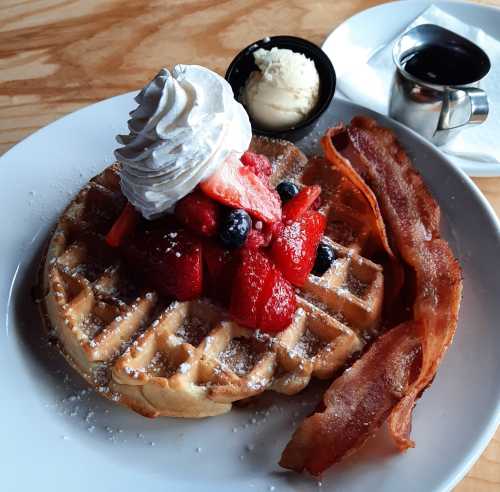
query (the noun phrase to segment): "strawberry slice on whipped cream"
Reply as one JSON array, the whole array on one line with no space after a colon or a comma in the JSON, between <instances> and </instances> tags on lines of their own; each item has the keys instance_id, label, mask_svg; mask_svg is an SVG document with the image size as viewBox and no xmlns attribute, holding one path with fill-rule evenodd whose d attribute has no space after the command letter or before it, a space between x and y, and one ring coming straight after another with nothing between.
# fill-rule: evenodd
<instances>
[{"instance_id":1,"label":"strawberry slice on whipped cream","mask_svg":"<svg viewBox=\"0 0 500 492\"><path fill-rule=\"evenodd\" d=\"M270 189L250 168L242 163L236 154L230 154L228 157L208 179L200 183L200 187L204 193L213 199L227 206L243 209L256 218L266 223L272 223L281 220L281 203L279 197L275 191Z\"/></svg>"}]
</instances>

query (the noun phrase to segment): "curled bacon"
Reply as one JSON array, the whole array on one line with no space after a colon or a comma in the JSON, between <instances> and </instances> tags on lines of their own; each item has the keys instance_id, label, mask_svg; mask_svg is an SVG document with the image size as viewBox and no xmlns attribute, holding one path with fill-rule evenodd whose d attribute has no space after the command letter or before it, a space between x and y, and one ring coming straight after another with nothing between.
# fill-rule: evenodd
<instances>
[{"instance_id":1,"label":"curled bacon","mask_svg":"<svg viewBox=\"0 0 500 492\"><path fill-rule=\"evenodd\" d=\"M439 229L440 219L439 208L390 130L379 127L373 119L358 117L353 119L349 127L338 127L334 133L329 132L337 151L352 165L352 171L365 181L376 196L394 247L408 268L413 271L414 285L413 319L397 326L380 338L354 365L351 371L335 381L324 396L325 409L306 419L296 432L284 452L280 465L299 471L306 469L313 474L319 474L332 464L353 452L389 417L389 429L398 449L403 450L414 445L409 436L411 428L411 415L416 400L427 386L431 383L441 359L452 340L456 326L461 295L461 270L446 241L441 239ZM408 361L414 360L415 348L412 344L416 337L421 348L421 363L416 374L408 370ZM394 377L396 382L401 384L400 394L394 391L394 385L381 383L387 377Z\"/></svg>"},{"instance_id":2,"label":"curled bacon","mask_svg":"<svg viewBox=\"0 0 500 492\"><path fill-rule=\"evenodd\" d=\"M332 136L341 135L345 128L342 123L336 127L328 129L324 136L322 137L321 142L327 160L344 176L351 181L356 188L365 196L373 212L374 229L378 232L377 240L390 257L394 256L388 241L385 225L375 196L373 192L353 168L350 162L337 151L332 142Z\"/></svg>"},{"instance_id":3,"label":"curled bacon","mask_svg":"<svg viewBox=\"0 0 500 492\"><path fill-rule=\"evenodd\" d=\"M387 417L394 406L405 395L411 375L420 361L420 347L415 323L402 323L380 337L358 361L332 384L323 397L324 411L316 413L305 420L297 430L284 451L280 462L281 466L298 471L306 469L313 475L318 475L328 467L362 445Z\"/></svg>"}]
</instances>

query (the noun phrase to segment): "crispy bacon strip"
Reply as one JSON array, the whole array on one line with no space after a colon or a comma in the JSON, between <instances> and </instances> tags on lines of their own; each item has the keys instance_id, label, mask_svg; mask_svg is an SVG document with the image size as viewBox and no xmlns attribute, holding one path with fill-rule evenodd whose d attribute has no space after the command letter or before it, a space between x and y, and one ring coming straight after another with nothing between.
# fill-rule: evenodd
<instances>
[{"instance_id":1,"label":"crispy bacon strip","mask_svg":"<svg viewBox=\"0 0 500 492\"><path fill-rule=\"evenodd\" d=\"M405 396L390 415L389 428L398 447L402 450L415 446L409 436L411 428L411 414L416 400L423 390L432 382L439 364L455 333L462 290L461 269L446 241L440 239L440 215L439 208L391 131L380 127L370 118L356 117L347 130L351 144L351 161L355 169L360 173L377 196L392 238L403 260L415 270L417 291L413 311L414 319L421 321L420 335L423 358L420 374Z\"/></svg>"},{"instance_id":2,"label":"crispy bacon strip","mask_svg":"<svg viewBox=\"0 0 500 492\"><path fill-rule=\"evenodd\" d=\"M332 137L339 135L343 135L345 131L345 127L342 123L335 127L328 129L320 141L327 159L337 170L341 172L343 176L350 180L353 184L365 197L373 212L374 228L378 234L377 239L383 248L391 258L394 256L388 240L385 225L375 196L373 192L353 168L350 162L337 151L332 142Z\"/></svg>"},{"instance_id":3,"label":"crispy bacon strip","mask_svg":"<svg viewBox=\"0 0 500 492\"><path fill-rule=\"evenodd\" d=\"M300 472L304 469L317 476L328 467L362 445L384 421L393 407L405 395L412 374L420 361L420 346L415 323L404 323L382 335L358 361L332 384L323 397L325 411L315 413L304 421L294 434L282 455L280 465Z\"/></svg>"},{"instance_id":4,"label":"crispy bacon strip","mask_svg":"<svg viewBox=\"0 0 500 492\"><path fill-rule=\"evenodd\" d=\"M343 127L341 133L329 132L337 151L350 162L354 171L365 180L377 197L393 244L406 265L413 270L416 294L413 306L413 319L393 329L374 343L373 347L352 367L358 370L342 376L334 382L324 398L325 410L310 417L301 425L286 448L281 461L282 466L299 471L306 469L313 474L317 474L357 449L388 415L389 429L398 448L403 450L414 445L409 437L412 411L416 400L433 379L440 361L451 341L455 332L461 295L461 270L447 243L441 239L439 229L440 219L439 208L390 130L380 128L372 119L357 117L348 128ZM400 378L401 370L407 375L404 353L411 359L412 349L396 341L394 345L388 342L410 332L416 328L421 350L421 364L417 375L409 379L399 395L394 394L393 387L378 384L382 374ZM366 388L379 390L375 399ZM387 343L386 352L380 350L380 343ZM360 388L361 396L356 398L356 387Z\"/></svg>"}]
</instances>

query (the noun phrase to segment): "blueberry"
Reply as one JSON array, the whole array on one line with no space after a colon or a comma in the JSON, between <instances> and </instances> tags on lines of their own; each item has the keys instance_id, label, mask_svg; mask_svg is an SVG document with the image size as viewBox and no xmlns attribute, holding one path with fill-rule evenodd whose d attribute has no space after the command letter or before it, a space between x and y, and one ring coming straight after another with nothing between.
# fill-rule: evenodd
<instances>
[{"instance_id":1,"label":"blueberry","mask_svg":"<svg viewBox=\"0 0 500 492\"><path fill-rule=\"evenodd\" d=\"M299 191L298 186L291 182L283 181L276 187L276 189L281 199L282 203L286 202L298 194Z\"/></svg>"},{"instance_id":2,"label":"blueberry","mask_svg":"<svg viewBox=\"0 0 500 492\"><path fill-rule=\"evenodd\" d=\"M321 276L328 270L335 259L336 255L332 247L328 244L324 242L320 242L318 246L317 251L315 262L312 271L313 274L317 276Z\"/></svg>"},{"instance_id":3,"label":"blueberry","mask_svg":"<svg viewBox=\"0 0 500 492\"><path fill-rule=\"evenodd\" d=\"M219 234L220 239L227 248L237 248L242 246L245 242L250 231L252 222L248 213L241 209L232 209L222 218Z\"/></svg>"}]
</instances>

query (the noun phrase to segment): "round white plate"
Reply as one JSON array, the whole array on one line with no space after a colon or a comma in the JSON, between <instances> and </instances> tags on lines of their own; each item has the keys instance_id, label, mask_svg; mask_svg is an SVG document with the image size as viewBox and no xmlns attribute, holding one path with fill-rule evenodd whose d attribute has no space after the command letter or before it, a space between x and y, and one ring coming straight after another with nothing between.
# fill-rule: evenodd
<instances>
[{"instance_id":1,"label":"round white plate","mask_svg":"<svg viewBox=\"0 0 500 492\"><path fill-rule=\"evenodd\" d=\"M391 2L379 5L356 14L342 23L327 37L322 46L323 50L328 54L336 70L337 80L341 80L344 73L353 70L353 64L364 64L373 54L403 31L409 24L431 5L433 5L465 22L478 27L495 38L500 40L500 9L490 6L463 2L443 0L407 0ZM469 175L476 177L487 177L500 176L500 163L484 163L468 160L453 156L447 156L450 160Z\"/></svg>"},{"instance_id":2,"label":"round white plate","mask_svg":"<svg viewBox=\"0 0 500 492\"><path fill-rule=\"evenodd\" d=\"M2 491L51 491L65 488L73 492L138 490L173 491L317 491L317 481L281 471L276 463L296 424L310 411L319 391L313 387L294 398L273 397L256 408L240 408L224 416L202 420L161 419L149 420L117 406L84 389L85 385L43 338L37 312L30 296L41 249L50 229L63 207L88 179L112 162L115 134L124 131L128 111L134 107L131 93L98 103L63 118L27 138L0 158L0 222L2 229L0 240L0 384L2 391L0 418ZM382 116L374 115L383 124L394 128L442 207L445 233L462 264L466 282L458 332L434 383L417 404L412 433L418 447L404 454L394 454L381 433L360 452L328 472L324 477L322 490L377 491L417 491L448 490L462 477L489 441L498 423L500 394L500 333L498 329L500 278L497 267L500 248L500 230L493 211L470 180L420 137ZM325 126L358 114L375 114L344 101L335 101L313 134L302 145L312 150Z\"/></svg>"}]
</instances>

